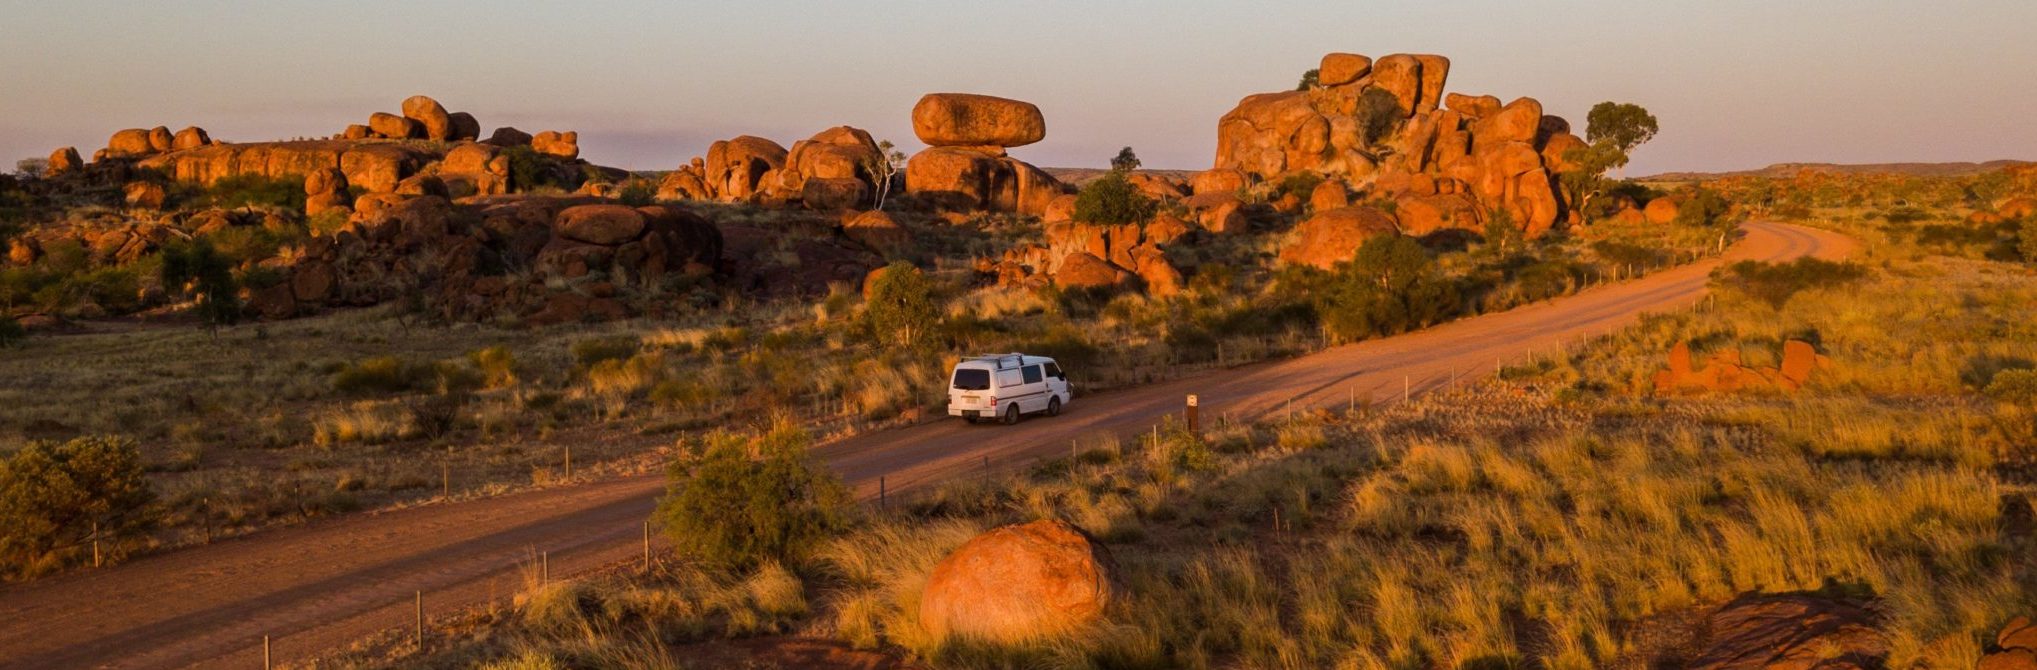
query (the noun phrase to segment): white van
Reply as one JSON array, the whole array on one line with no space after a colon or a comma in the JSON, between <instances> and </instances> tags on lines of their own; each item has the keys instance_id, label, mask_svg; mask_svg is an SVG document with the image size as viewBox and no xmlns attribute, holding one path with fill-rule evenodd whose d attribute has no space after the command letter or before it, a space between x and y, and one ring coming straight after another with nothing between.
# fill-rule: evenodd
<instances>
[{"instance_id":1,"label":"white van","mask_svg":"<svg viewBox=\"0 0 2037 670\"><path fill-rule=\"evenodd\" d=\"M959 361L951 375L949 415L962 417L971 423L988 418L997 418L1008 424L1016 423L1022 414L1043 412L1051 416L1058 415L1071 398L1070 386L1064 372L1052 358L1011 353L976 357Z\"/></svg>"}]
</instances>

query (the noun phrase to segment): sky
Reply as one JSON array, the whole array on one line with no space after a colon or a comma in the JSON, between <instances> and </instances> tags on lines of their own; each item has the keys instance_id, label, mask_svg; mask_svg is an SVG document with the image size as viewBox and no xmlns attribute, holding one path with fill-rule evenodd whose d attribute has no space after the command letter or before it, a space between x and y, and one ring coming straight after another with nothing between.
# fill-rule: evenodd
<instances>
[{"instance_id":1,"label":"sky","mask_svg":"<svg viewBox=\"0 0 2037 670\"><path fill-rule=\"evenodd\" d=\"M788 145L834 125L853 125L914 151L909 109L924 92L983 92L1034 102L1046 115L1047 139L1011 153L1042 167L1103 167L1121 146L1132 146L1148 168L1205 169L1213 160L1217 120L1247 94L1288 89L1326 53L1436 53L1453 59L1448 91L1536 99L1583 131L1585 110L1603 99L1640 104L1660 118L1661 133L1634 153L1629 174L1747 169L1779 162L1872 162L2037 159L2037 3L2030 0L1551 1L1111 2L700 1L654 2L133 2L0 0L0 169L69 144L88 156L118 128L197 125L228 142L327 136L420 92L478 118L485 134L498 126L579 131L583 158L629 169L669 169L703 153L711 141L751 133Z\"/></svg>"}]
</instances>

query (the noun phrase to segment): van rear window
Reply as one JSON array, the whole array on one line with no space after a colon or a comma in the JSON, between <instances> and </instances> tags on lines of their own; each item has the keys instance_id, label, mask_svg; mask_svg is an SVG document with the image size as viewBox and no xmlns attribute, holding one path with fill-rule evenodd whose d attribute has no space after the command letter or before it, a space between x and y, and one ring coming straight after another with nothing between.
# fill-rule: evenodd
<instances>
[{"instance_id":1,"label":"van rear window","mask_svg":"<svg viewBox=\"0 0 2037 670\"><path fill-rule=\"evenodd\" d=\"M990 386L990 372L982 369L957 369L954 374L953 387L959 390L988 390Z\"/></svg>"}]
</instances>

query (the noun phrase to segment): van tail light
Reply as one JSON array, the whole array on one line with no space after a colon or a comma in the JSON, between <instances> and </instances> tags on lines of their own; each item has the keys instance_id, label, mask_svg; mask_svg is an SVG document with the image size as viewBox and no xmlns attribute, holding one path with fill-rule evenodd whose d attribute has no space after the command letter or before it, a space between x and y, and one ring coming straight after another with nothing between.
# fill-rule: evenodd
<instances>
[{"instance_id":1,"label":"van tail light","mask_svg":"<svg viewBox=\"0 0 2037 670\"><path fill-rule=\"evenodd\" d=\"M988 402L994 407L997 403L997 399L994 395L988 398Z\"/></svg>"}]
</instances>

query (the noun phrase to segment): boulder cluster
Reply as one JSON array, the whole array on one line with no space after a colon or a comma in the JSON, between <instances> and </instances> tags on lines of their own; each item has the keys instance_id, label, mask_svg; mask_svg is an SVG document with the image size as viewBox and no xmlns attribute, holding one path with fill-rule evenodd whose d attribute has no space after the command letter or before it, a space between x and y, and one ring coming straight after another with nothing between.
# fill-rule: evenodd
<instances>
[{"instance_id":1,"label":"boulder cluster","mask_svg":"<svg viewBox=\"0 0 2037 670\"><path fill-rule=\"evenodd\" d=\"M921 98L912 110L913 132L928 148L910 157L906 169L906 191L947 209L1003 211L1037 215L1045 213L1049 203L1066 191L1056 179L1032 165L1008 156L1005 150L1038 142L1046 136L1044 118L1038 107L1030 103L992 96L956 93L932 93Z\"/></svg>"},{"instance_id":2,"label":"boulder cluster","mask_svg":"<svg viewBox=\"0 0 2037 670\"><path fill-rule=\"evenodd\" d=\"M1045 244L1019 244L997 258L978 259L976 270L996 277L999 286L1028 288L1048 285L1077 289L1124 289L1141 288L1153 296L1175 295L1184 284L1184 275L1167 257L1163 246L1204 234L1204 229L1164 212L1145 222L1114 225L1079 222L1065 218L1064 207L1055 207L1045 227ZM1063 197L1063 205L1073 197Z\"/></svg>"},{"instance_id":3,"label":"boulder cluster","mask_svg":"<svg viewBox=\"0 0 2037 670\"><path fill-rule=\"evenodd\" d=\"M883 153L866 130L840 125L794 143L790 151L772 140L748 135L712 143L705 157L698 157L668 174L660 184L659 193L662 198L733 202L749 202L779 206L802 205L810 209L829 211L862 208L871 205L882 181L889 178Z\"/></svg>"},{"instance_id":4,"label":"boulder cluster","mask_svg":"<svg viewBox=\"0 0 2037 670\"><path fill-rule=\"evenodd\" d=\"M463 112L448 112L444 106L430 96L416 95L405 99L400 106L400 114L377 112L370 115L367 123L350 125L341 134L340 139L358 140L363 139L418 139L438 141L471 141L479 138L480 125L473 115Z\"/></svg>"},{"instance_id":5,"label":"boulder cluster","mask_svg":"<svg viewBox=\"0 0 2037 670\"><path fill-rule=\"evenodd\" d=\"M194 126L187 127L173 134L167 127L159 126L149 129L126 129L115 132L109 139L107 146L94 154L94 162L112 158L138 158L208 146L215 143L204 129ZM76 149L65 147L57 150L51 159L51 170L56 173L61 153L65 169L74 169L79 166Z\"/></svg>"},{"instance_id":6,"label":"boulder cluster","mask_svg":"<svg viewBox=\"0 0 2037 670\"><path fill-rule=\"evenodd\" d=\"M1196 194L1230 192L1308 171L1360 196L1347 202L1393 202L1392 211L1380 211L1401 234L1421 235L1447 228L1478 230L1497 211L1532 238L1565 219L1566 210L1556 176L1570 167L1563 159L1564 151L1585 145L1563 118L1545 115L1539 101L1525 97L1503 104L1495 97L1445 93L1451 62L1442 56L1395 54L1375 60L1359 54L1335 53L1323 57L1315 84L1305 89L1248 96L1220 119L1215 167L1193 180ZM1369 221L1373 218L1346 214L1341 221Z\"/></svg>"},{"instance_id":7,"label":"boulder cluster","mask_svg":"<svg viewBox=\"0 0 2037 670\"><path fill-rule=\"evenodd\" d=\"M1668 394L1683 393L1730 392L1754 390L1794 392L1808 382L1815 370L1830 366L1829 359L1819 354L1810 343L1799 340L1789 340L1784 343L1781 364L1775 368L1751 366L1743 363L1739 350L1730 347L1712 354L1701 369L1694 366L1692 353L1687 342L1679 342L1669 352L1667 369L1658 371L1654 377L1654 387L1657 393Z\"/></svg>"},{"instance_id":8,"label":"boulder cluster","mask_svg":"<svg viewBox=\"0 0 2037 670\"><path fill-rule=\"evenodd\" d=\"M630 207L586 197L510 197L455 204L438 195L374 194L360 198L353 218L335 234L315 236L300 252L268 261L287 281L249 289L249 308L268 318L283 318L326 307L375 304L418 292L426 305L448 318L472 320L509 316L536 325L616 318L661 310L661 305L627 305L620 287L712 274L722 252L722 237L714 225L691 213L673 206Z\"/></svg>"}]
</instances>

